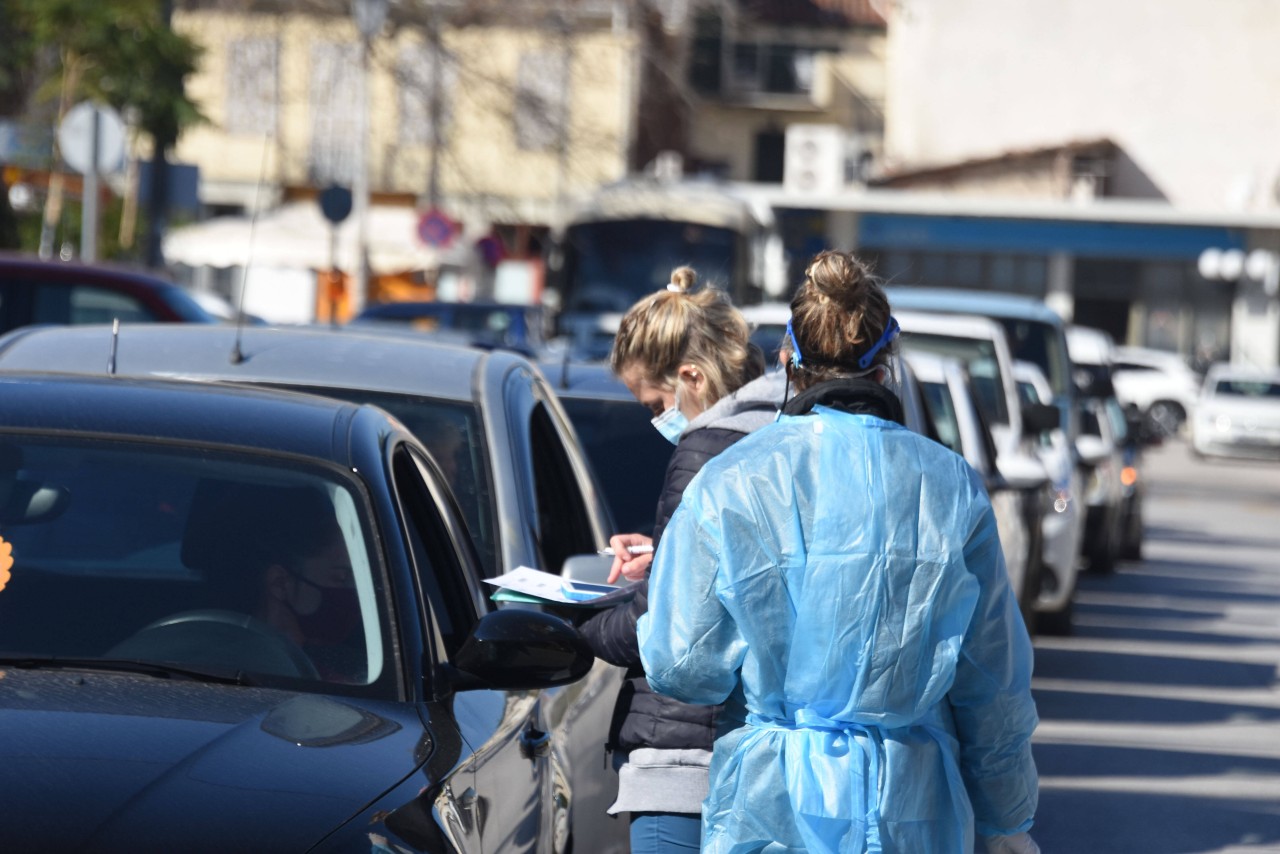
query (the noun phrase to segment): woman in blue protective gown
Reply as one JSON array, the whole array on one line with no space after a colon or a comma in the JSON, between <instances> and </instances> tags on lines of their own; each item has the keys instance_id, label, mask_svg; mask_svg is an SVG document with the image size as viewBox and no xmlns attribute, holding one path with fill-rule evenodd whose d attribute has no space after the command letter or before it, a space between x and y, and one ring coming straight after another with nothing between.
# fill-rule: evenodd
<instances>
[{"instance_id":1,"label":"woman in blue protective gown","mask_svg":"<svg viewBox=\"0 0 1280 854\"><path fill-rule=\"evenodd\" d=\"M1037 805L1037 777L1029 742L1038 720L1030 691L1032 648L1007 577L993 514L981 480L960 456L902 426L901 403L883 383L897 327L880 284L850 253L824 252L815 259L794 299L786 351L792 392L777 422L756 431L709 462L687 487L654 559L648 613L639 623L640 649L648 682L657 691L690 703L727 703L713 753L710 790L703 808L703 852L971 852L977 838L991 852L1037 852L1028 831Z\"/></svg>"}]
</instances>

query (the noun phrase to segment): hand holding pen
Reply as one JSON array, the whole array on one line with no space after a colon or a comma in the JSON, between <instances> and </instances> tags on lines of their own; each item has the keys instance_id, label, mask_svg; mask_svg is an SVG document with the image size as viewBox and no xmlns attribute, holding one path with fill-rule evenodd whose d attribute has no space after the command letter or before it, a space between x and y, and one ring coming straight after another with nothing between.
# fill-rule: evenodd
<instances>
[{"instance_id":1,"label":"hand holding pen","mask_svg":"<svg viewBox=\"0 0 1280 854\"><path fill-rule=\"evenodd\" d=\"M604 553L612 553L614 557L607 583L614 584L620 576L632 582L643 580L647 576L648 570L652 562L654 546L651 538L644 534L616 534L610 538L610 547Z\"/></svg>"}]
</instances>

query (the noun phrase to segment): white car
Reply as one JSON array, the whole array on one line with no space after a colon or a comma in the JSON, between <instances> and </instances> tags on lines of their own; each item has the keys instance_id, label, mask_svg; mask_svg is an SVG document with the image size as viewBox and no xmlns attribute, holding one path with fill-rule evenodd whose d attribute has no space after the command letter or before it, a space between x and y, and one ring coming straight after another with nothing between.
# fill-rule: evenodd
<instances>
[{"instance_id":1,"label":"white car","mask_svg":"<svg viewBox=\"0 0 1280 854\"><path fill-rule=\"evenodd\" d=\"M1073 449L1064 432L1059 428L1042 432L1037 443L1036 452L1048 472L1052 491L1051 513L1047 511L1043 520L1044 562L1051 567L1075 566L1082 547L1086 512L1082 501L1084 479L1076 461L1081 449ZM1053 397L1049 382L1036 364L1015 359L1014 373L1022 403L1052 403Z\"/></svg>"},{"instance_id":2,"label":"white car","mask_svg":"<svg viewBox=\"0 0 1280 854\"><path fill-rule=\"evenodd\" d=\"M1136 408L1150 428L1159 436L1173 436L1193 418L1201 386L1200 378L1177 353L1153 349L1121 346L1116 348L1113 355L1112 378L1116 396L1123 406Z\"/></svg>"},{"instance_id":3,"label":"white car","mask_svg":"<svg viewBox=\"0 0 1280 854\"><path fill-rule=\"evenodd\" d=\"M988 317L895 309L894 314L903 329L902 350L907 355L919 350L958 359L968 372L975 401L989 427L997 453L996 465L1001 475L1022 494L1024 516L1031 521L1031 541L1022 567L1010 566L1011 578L1020 568L1031 583L1014 585L1021 591L1035 591L1036 630L1060 635L1069 632L1076 582L1075 560L1056 565L1045 563L1042 552L1043 521L1053 511L1048 474L1036 451L1039 433L1059 427L1059 409L1039 404L1024 406L1019 399L1009 346L1003 325Z\"/></svg>"},{"instance_id":4,"label":"white car","mask_svg":"<svg viewBox=\"0 0 1280 854\"><path fill-rule=\"evenodd\" d=\"M1208 371L1197 406L1192 429L1192 446L1195 453L1202 456L1265 458L1280 459L1280 370L1264 370L1218 363Z\"/></svg>"},{"instance_id":5,"label":"white car","mask_svg":"<svg viewBox=\"0 0 1280 854\"><path fill-rule=\"evenodd\" d=\"M1038 583L1038 579L1026 579L1029 553L1033 543L1035 521L1024 512L1024 499L1019 489L1002 475L997 465L997 450L989 429L975 400L969 375L959 360L921 350L912 350L904 356L914 376L933 429L933 438L963 457L983 478L994 511L1003 554L1029 632L1034 633L1036 618L1034 597L1028 589L1024 595L1023 585Z\"/></svg>"}]
</instances>

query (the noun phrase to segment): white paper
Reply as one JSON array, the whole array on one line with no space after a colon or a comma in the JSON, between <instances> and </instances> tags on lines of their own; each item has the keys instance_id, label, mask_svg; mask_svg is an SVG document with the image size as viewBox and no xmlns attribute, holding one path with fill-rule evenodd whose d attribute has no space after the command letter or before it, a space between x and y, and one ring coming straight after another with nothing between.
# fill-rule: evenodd
<instances>
[{"instance_id":1,"label":"white paper","mask_svg":"<svg viewBox=\"0 0 1280 854\"><path fill-rule=\"evenodd\" d=\"M509 572L493 578L484 579L486 583L549 601L565 604L580 604L592 598L592 594L599 595L617 589L607 585L589 584L567 580L562 577L524 566L520 566Z\"/></svg>"}]
</instances>

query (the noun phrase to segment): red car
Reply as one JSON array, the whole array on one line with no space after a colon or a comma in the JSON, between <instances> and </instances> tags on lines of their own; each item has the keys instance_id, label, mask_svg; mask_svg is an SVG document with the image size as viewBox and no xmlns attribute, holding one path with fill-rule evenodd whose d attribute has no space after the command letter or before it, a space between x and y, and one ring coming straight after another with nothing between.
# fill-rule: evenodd
<instances>
[{"instance_id":1,"label":"red car","mask_svg":"<svg viewBox=\"0 0 1280 854\"><path fill-rule=\"evenodd\" d=\"M117 319L124 323L168 321L173 322L215 323L219 320L179 286L144 272L102 264L90 265L43 260L30 256L0 253L0 332L32 324L77 324L110 322Z\"/></svg>"}]
</instances>

